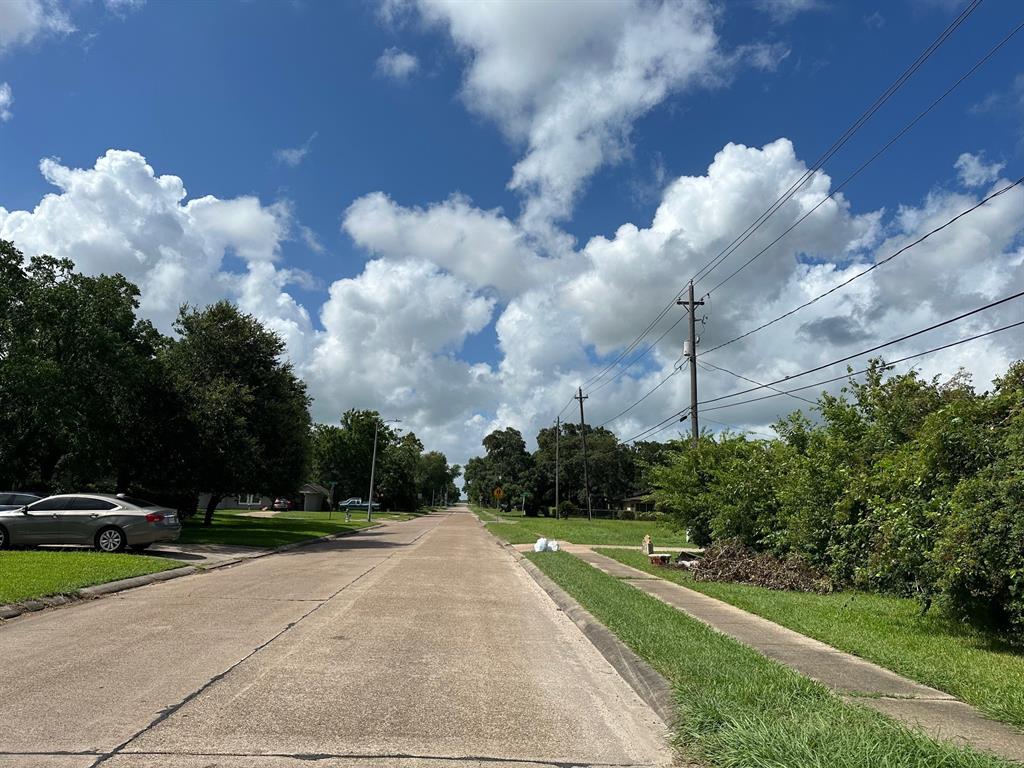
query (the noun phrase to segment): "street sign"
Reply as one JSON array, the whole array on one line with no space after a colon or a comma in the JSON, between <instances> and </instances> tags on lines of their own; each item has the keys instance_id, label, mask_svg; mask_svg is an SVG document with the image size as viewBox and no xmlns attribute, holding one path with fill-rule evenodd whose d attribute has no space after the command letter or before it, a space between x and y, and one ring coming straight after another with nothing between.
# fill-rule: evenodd
<instances>
[{"instance_id":1,"label":"street sign","mask_svg":"<svg viewBox=\"0 0 1024 768\"><path fill-rule=\"evenodd\" d=\"M499 500L503 497L504 493L503 489L499 486L494 489L493 494L494 498Z\"/></svg>"}]
</instances>

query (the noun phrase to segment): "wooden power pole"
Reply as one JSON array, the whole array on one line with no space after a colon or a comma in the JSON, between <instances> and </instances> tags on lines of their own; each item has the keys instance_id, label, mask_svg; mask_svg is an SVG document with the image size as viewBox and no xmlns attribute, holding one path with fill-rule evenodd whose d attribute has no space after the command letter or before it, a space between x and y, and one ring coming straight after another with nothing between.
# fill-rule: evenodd
<instances>
[{"instance_id":1,"label":"wooden power pole","mask_svg":"<svg viewBox=\"0 0 1024 768\"><path fill-rule=\"evenodd\" d=\"M592 520L592 514L591 495L589 481L589 474L585 428L584 408L583 401L589 397L582 394L582 387L579 387L578 394L574 399L579 400L580 410L580 423L582 446L584 469L585 490L588 516L588 520Z\"/></svg>"},{"instance_id":2,"label":"wooden power pole","mask_svg":"<svg viewBox=\"0 0 1024 768\"><path fill-rule=\"evenodd\" d=\"M684 300L678 300L676 304L685 306L689 313L689 335L687 356L689 360L691 388L691 406L689 416L691 423L692 437L694 446L698 446L699 438L697 377L696 328L696 307L704 305L704 300L694 301L694 287L691 279L688 288L688 298Z\"/></svg>"}]
</instances>

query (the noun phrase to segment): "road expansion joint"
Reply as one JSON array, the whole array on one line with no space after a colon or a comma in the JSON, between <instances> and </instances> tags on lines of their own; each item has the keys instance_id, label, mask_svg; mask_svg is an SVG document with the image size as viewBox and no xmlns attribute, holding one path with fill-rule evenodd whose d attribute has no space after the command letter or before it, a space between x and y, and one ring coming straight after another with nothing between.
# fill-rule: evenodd
<instances>
[{"instance_id":1,"label":"road expansion joint","mask_svg":"<svg viewBox=\"0 0 1024 768\"><path fill-rule=\"evenodd\" d=\"M98 758L90 768L96 768L124 752L130 744L169 718L189 703L223 679L240 666L258 654L340 594L360 581L379 567L387 562L399 552L394 552L387 555L341 587L325 600L320 601L297 619L289 623L278 632L221 672L211 678L176 704L171 705L163 710L147 725L108 752L100 753ZM414 541L418 539L424 534L420 534Z\"/></svg>"}]
</instances>

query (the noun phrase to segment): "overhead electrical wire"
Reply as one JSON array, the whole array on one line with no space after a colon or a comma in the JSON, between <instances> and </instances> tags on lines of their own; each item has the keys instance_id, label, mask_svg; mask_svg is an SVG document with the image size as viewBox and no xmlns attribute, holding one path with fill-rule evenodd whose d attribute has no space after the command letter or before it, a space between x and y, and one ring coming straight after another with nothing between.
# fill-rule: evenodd
<instances>
[{"instance_id":1,"label":"overhead electrical wire","mask_svg":"<svg viewBox=\"0 0 1024 768\"><path fill-rule=\"evenodd\" d=\"M867 121L890 98L904 85L922 65L977 8L982 0L973 0L918 57L834 143L798 181L739 235L719 254L695 273L693 280L699 280L705 269L716 262L723 253L734 245L738 245L760 227L812 177ZM581 385L587 387L598 382L612 369L630 354L671 309L682 294L681 288L672 299L626 348L613 360ZM876 154L876 157L911 127L912 123ZM978 67L1000 47L1002 43L973 68ZM857 173L873 161L874 157L856 172ZM641 358L650 351L650 347L637 358ZM925 115L932 107L913 121L915 122ZM559 415L568 407L571 401L562 408ZM970 74L961 78L953 88ZM712 271L708 269L704 276Z\"/></svg>"},{"instance_id":2,"label":"overhead electrical wire","mask_svg":"<svg viewBox=\"0 0 1024 768\"><path fill-rule=\"evenodd\" d=\"M847 143L850 139L916 72L927 60L980 5L981 0L973 0L936 38L832 145L802 176L750 225L727 246L695 273L691 279L695 282L707 275L743 241L754 232L799 190L830 159Z\"/></svg>"},{"instance_id":3,"label":"overhead electrical wire","mask_svg":"<svg viewBox=\"0 0 1024 768\"><path fill-rule=\"evenodd\" d=\"M962 313L958 315L888 341L815 367L757 386L698 402L698 406L716 403L746 394L770 388L787 381L807 375L868 354L962 320L986 310L996 307L1024 296L1024 290ZM659 423L624 442L631 442L668 422L689 412L690 408L686 407L674 413ZM807 387L789 389L788 392L795 392ZM709 410L717 410L727 406L720 406ZM780 392L764 398L778 396ZM938 347L937 350L947 347Z\"/></svg>"},{"instance_id":4,"label":"overhead electrical wire","mask_svg":"<svg viewBox=\"0 0 1024 768\"><path fill-rule=\"evenodd\" d=\"M855 371L850 371L842 375L772 394L733 403L729 403L702 409L704 411L714 411L747 404L822 386L865 373L871 369L865 368ZM946 344L890 361L884 362L887 368L919 357L937 352L1004 331L1024 325L1024 320L980 333Z\"/></svg>"},{"instance_id":5,"label":"overhead electrical wire","mask_svg":"<svg viewBox=\"0 0 1024 768\"><path fill-rule=\"evenodd\" d=\"M950 226L960 219L1024 182L1024 177L1020 177L991 194L893 253L809 300L754 328L700 353L698 357L709 354L766 328L819 301L892 260Z\"/></svg>"},{"instance_id":6,"label":"overhead electrical wire","mask_svg":"<svg viewBox=\"0 0 1024 768\"><path fill-rule=\"evenodd\" d=\"M760 382L720 366L704 361L698 361L698 364L708 369L715 370L729 374L743 381L761 386L765 386ZM808 403L815 404L812 400L796 395L790 395L794 398ZM773 386L768 388L778 392ZM779 394L787 394L784 391Z\"/></svg>"},{"instance_id":7,"label":"overhead electrical wire","mask_svg":"<svg viewBox=\"0 0 1024 768\"><path fill-rule=\"evenodd\" d=\"M991 194L974 205L926 233L916 240L824 292L776 317L754 328L698 354L699 358L753 334L778 322L815 303L892 260L908 250L923 242L933 235L948 227L959 219L1024 182L1024 176ZM683 358L682 354L676 360L670 373L636 401L611 419L601 424L604 426L629 412L657 390L679 371L678 364ZM731 371L725 371L734 375L739 376ZM706 360L701 360L702 363L709 364ZM682 314L681 319L687 316Z\"/></svg>"},{"instance_id":8,"label":"overhead electrical wire","mask_svg":"<svg viewBox=\"0 0 1024 768\"><path fill-rule=\"evenodd\" d=\"M712 288L703 295L708 297L784 238L827 201L831 199L843 189L937 106L961 84L982 66L1024 27L1024 21L1015 27L954 83L890 139L867 160L847 176L813 207L806 212L784 231Z\"/></svg>"}]
</instances>

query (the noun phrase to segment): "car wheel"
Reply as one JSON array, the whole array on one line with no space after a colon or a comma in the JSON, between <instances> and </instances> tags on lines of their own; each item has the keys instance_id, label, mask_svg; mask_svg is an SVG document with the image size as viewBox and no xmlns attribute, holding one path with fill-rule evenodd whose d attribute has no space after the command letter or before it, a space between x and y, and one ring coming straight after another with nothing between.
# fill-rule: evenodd
<instances>
[{"instance_id":1,"label":"car wheel","mask_svg":"<svg viewBox=\"0 0 1024 768\"><path fill-rule=\"evenodd\" d=\"M10 546L10 540L8 532L4 526L0 525L0 550L8 549Z\"/></svg>"},{"instance_id":2,"label":"car wheel","mask_svg":"<svg viewBox=\"0 0 1024 768\"><path fill-rule=\"evenodd\" d=\"M95 548L102 552L114 553L115 552L122 552L125 548L127 543L125 535L121 529L112 526L101 529L97 534L95 540Z\"/></svg>"}]
</instances>

